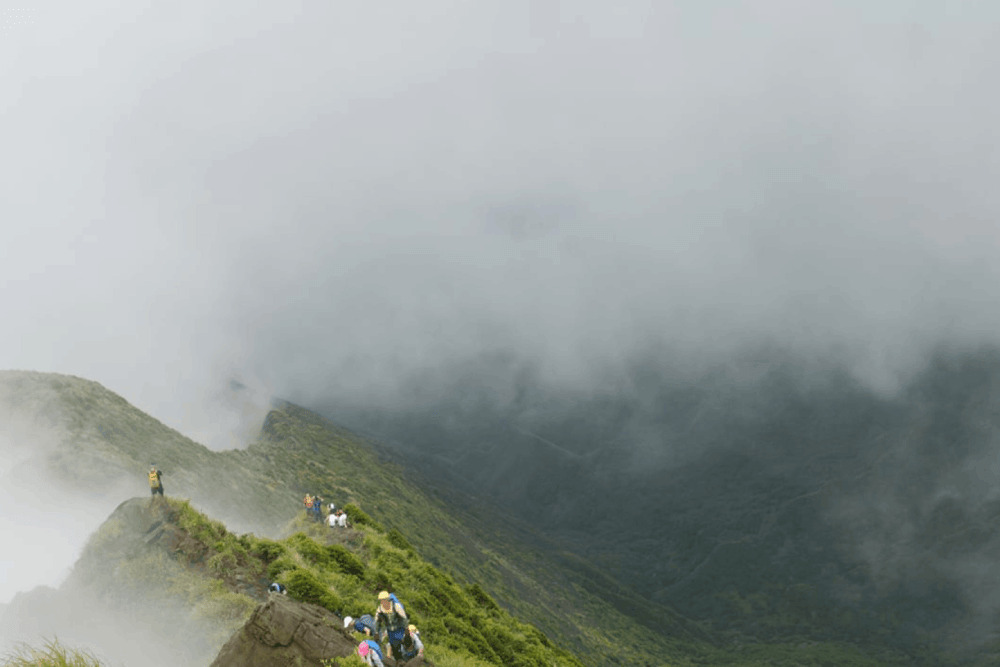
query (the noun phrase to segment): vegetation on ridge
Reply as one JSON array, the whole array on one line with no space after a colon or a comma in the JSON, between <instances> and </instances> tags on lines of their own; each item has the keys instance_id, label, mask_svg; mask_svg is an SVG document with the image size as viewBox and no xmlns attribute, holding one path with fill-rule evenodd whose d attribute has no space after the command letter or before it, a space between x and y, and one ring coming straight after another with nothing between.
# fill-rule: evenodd
<instances>
[{"instance_id":1,"label":"vegetation on ridge","mask_svg":"<svg viewBox=\"0 0 1000 667\"><path fill-rule=\"evenodd\" d=\"M558 551L553 542L456 493L430 487L411 471L380 459L378 447L298 406L281 403L269 414L258 441L241 451L211 452L173 432L94 383L59 376L65 400L82 401L67 441L67 457L115 428L155 440L150 443L132 442L128 455L114 454L116 443L104 442L107 454L142 481L141 474L151 458L166 469L167 503L184 535L170 552L129 557L114 574L134 578L140 591L145 583L167 579L172 603L192 613L185 630L220 619L230 628L243 622L272 578L284 581L299 599L311 599L337 612L354 615L372 611L378 586L398 591L428 642L428 653L439 666L503 664L503 642L560 656L570 664L603 665L869 665L907 662L895 655L835 642L817 644L805 635L769 645L741 635L720 640L667 608L639 600L584 560ZM187 496L217 517L215 506L251 518L268 503L265 525L288 524L284 532L267 530L271 539L233 533L224 524L207 518L177 496ZM306 492L319 494L346 507L354 528L342 532L303 519L300 498ZM89 483L87 465L77 469L79 481ZM128 420L128 429L115 424L116 419ZM104 411L108 405L115 407L109 418ZM46 375L31 380L43 385Z\"/></svg>"},{"instance_id":2,"label":"vegetation on ridge","mask_svg":"<svg viewBox=\"0 0 1000 667\"><path fill-rule=\"evenodd\" d=\"M101 667L101 662L89 652L62 646L56 639L46 641L43 647L39 648L23 645L4 656L0 658L2 667Z\"/></svg>"},{"instance_id":3,"label":"vegetation on ridge","mask_svg":"<svg viewBox=\"0 0 1000 667\"><path fill-rule=\"evenodd\" d=\"M300 516L288 528L296 532L280 541L229 533L222 525L195 511L188 502L168 499L172 517L191 539L182 540L178 555L236 591L240 581L256 580L261 594L270 579L284 583L291 598L325 607L341 617L373 612L377 590L392 589L404 602L412 623L418 624L430 658L452 664L467 664L466 659L504 667L560 665L577 666L583 665L568 652L553 645L539 630L514 618L478 587L464 587L417 555L413 548L399 542L402 537L370 524L335 530Z\"/></svg>"}]
</instances>

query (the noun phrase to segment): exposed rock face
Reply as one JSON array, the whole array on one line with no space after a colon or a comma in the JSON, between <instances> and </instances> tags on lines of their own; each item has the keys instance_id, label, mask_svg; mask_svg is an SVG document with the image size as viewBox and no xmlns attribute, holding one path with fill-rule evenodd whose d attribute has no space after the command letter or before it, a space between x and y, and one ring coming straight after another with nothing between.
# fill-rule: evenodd
<instances>
[{"instance_id":1,"label":"exposed rock face","mask_svg":"<svg viewBox=\"0 0 1000 667\"><path fill-rule=\"evenodd\" d=\"M321 667L324 661L353 655L358 642L343 629L343 619L319 606L298 602L283 595L271 594L267 602L258 607L243 627L224 646L210 667ZM389 658L384 661L387 666L421 667L434 664L419 657L404 663L398 663Z\"/></svg>"},{"instance_id":2,"label":"exposed rock face","mask_svg":"<svg viewBox=\"0 0 1000 667\"><path fill-rule=\"evenodd\" d=\"M322 660L349 656L355 651L356 643L343 628L343 622L341 618L321 607L295 601L283 595L271 595L266 603L257 608L244 626L226 643L213 663L211 667L247 667L320 666Z\"/></svg>"}]
</instances>

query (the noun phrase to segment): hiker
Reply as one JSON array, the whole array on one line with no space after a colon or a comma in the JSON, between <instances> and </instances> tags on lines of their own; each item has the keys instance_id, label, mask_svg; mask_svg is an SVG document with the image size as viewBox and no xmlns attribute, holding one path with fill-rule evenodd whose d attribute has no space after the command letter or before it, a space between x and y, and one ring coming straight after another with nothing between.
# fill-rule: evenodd
<instances>
[{"instance_id":1,"label":"hiker","mask_svg":"<svg viewBox=\"0 0 1000 667\"><path fill-rule=\"evenodd\" d=\"M375 641L367 639L359 643L357 650L358 655L362 658L367 665L374 667L385 667L383 660L381 649Z\"/></svg>"},{"instance_id":2,"label":"hiker","mask_svg":"<svg viewBox=\"0 0 1000 667\"><path fill-rule=\"evenodd\" d=\"M307 514L311 511L313 504L313 497L308 493L304 495L303 501Z\"/></svg>"},{"instance_id":3,"label":"hiker","mask_svg":"<svg viewBox=\"0 0 1000 667\"><path fill-rule=\"evenodd\" d=\"M322 498L316 494L313 501L313 519L318 522L322 522L322 508L324 503Z\"/></svg>"},{"instance_id":4,"label":"hiker","mask_svg":"<svg viewBox=\"0 0 1000 667\"><path fill-rule=\"evenodd\" d=\"M164 492L162 482L161 480L162 472L156 468L155 464L151 464L148 474L148 479L151 493L151 497L157 494L163 496Z\"/></svg>"},{"instance_id":5,"label":"hiker","mask_svg":"<svg viewBox=\"0 0 1000 667\"><path fill-rule=\"evenodd\" d=\"M268 592L279 593L283 595L287 595L287 591L286 587L282 584L277 582L272 582L268 588Z\"/></svg>"},{"instance_id":6,"label":"hiker","mask_svg":"<svg viewBox=\"0 0 1000 667\"><path fill-rule=\"evenodd\" d=\"M327 518L327 523L329 527L333 528L338 525L338 516L334 513L330 513Z\"/></svg>"},{"instance_id":7,"label":"hiker","mask_svg":"<svg viewBox=\"0 0 1000 667\"><path fill-rule=\"evenodd\" d=\"M400 645L401 651L397 658L397 661L408 661L416 657L422 657L424 654L424 647L422 642L419 637L419 633L415 625L410 624L407 628L406 632ZM393 655L397 655L394 651Z\"/></svg>"},{"instance_id":8,"label":"hiker","mask_svg":"<svg viewBox=\"0 0 1000 667\"><path fill-rule=\"evenodd\" d=\"M387 634L392 656L397 657L401 655L401 643L406 632L408 622L408 618L403 606L395 596L387 591L381 591L378 595L378 607L376 611L375 633L377 638L382 641Z\"/></svg>"},{"instance_id":9,"label":"hiker","mask_svg":"<svg viewBox=\"0 0 1000 667\"><path fill-rule=\"evenodd\" d=\"M367 636L374 636L375 626L375 619L369 614L365 614L355 620L351 616L346 617L344 625L345 629L353 629L353 631L365 634Z\"/></svg>"},{"instance_id":10,"label":"hiker","mask_svg":"<svg viewBox=\"0 0 1000 667\"><path fill-rule=\"evenodd\" d=\"M338 526L346 528L347 526L347 514L342 510L338 510Z\"/></svg>"}]
</instances>

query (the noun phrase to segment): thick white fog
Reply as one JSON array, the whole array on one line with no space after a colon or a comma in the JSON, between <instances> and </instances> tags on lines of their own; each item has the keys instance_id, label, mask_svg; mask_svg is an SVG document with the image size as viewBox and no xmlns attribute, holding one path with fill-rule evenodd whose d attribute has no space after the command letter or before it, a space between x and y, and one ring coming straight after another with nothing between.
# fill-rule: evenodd
<instances>
[{"instance_id":1,"label":"thick white fog","mask_svg":"<svg viewBox=\"0 0 1000 667\"><path fill-rule=\"evenodd\" d=\"M42 0L0 10L0 306L0 367L75 374L98 381L172 427L214 448L238 447L254 432L272 394L313 403L410 404L434 395L433 386L415 392L407 380L490 354L510 355L553 385L589 387L655 349L693 367L763 342L845 364L871 387L890 393L933 346L998 342L1000 275L998 124L1000 113L1000 8L993 3L622 1L389 2L132 2ZM58 584L87 536L114 505L64 503L56 490L41 486L25 495L6 488L0 502L0 532L8 549L0 558L0 601L39 583ZM9 480L28 450L5 447L0 473ZM228 388L234 379L252 389L236 402Z\"/></svg>"},{"instance_id":2,"label":"thick white fog","mask_svg":"<svg viewBox=\"0 0 1000 667\"><path fill-rule=\"evenodd\" d=\"M131 484L124 479L96 488L72 484L73 459L62 462L69 473L68 477L56 472L50 458L65 435L56 425L46 425L40 415L19 408L8 392L10 388L5 384L0 387L0 535L5 546L0 553L0 603L8 602L18 591L26 591L40 585L56 586L66 577L90 534L101 524L121 500L142 491L141 481ZM26 400L35 409L39 395Z\"/></svg>"},{"instance_id":3,"label":"thick white fog","mask_svg":"<svg viewBox=\"0 0 1000 667\"><path fill-rule=\"evenodd\" d=\"M648 346L662 345L688 358L711 357L762 339L842 359L874 386L889 389L931 344L995 340L998 321L996 155L1000 54L995 5L838 2L582 2L396 3L294 2L264 7L232 2L36 3L27 11L3 10L0 214L5 222L0 267L6 323L0 337L0 366L75 373L98 380L172 425L227 447L233 430L207 433L216 412L203 407L233 377L283 395L391 401L402 377L447 362L502 349L535 364L554 382L587 383Z\"/></svg>"}]
</instances>

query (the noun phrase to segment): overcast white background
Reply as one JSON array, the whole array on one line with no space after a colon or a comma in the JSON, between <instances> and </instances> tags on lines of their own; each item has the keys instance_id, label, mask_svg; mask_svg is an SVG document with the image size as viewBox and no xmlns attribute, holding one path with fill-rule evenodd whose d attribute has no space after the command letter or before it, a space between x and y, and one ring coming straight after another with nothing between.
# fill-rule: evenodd
<instances>
[{"instance_id":1,"label":"overcast white background","mask_svg":"<svg viewBox=\"0 0 1000 667\"><path fill-rule=\"evenodd\" d=\"M748 342L774 338L798 351L842 358L872 385L888 390L931 344L994 341L998 325L998 135L1000 63L1000 8L989 2L518 2L109 2L4 3L0 20L0 367L71 373L99 381L162 420L207 441L220 417L204 406L233 377L281 396L391 401L398 379L421 369L499 349L514 350L554 382L587 383L650 345L664 345L691 358L714 359Z\"/></svg>"}]
</instances>

